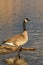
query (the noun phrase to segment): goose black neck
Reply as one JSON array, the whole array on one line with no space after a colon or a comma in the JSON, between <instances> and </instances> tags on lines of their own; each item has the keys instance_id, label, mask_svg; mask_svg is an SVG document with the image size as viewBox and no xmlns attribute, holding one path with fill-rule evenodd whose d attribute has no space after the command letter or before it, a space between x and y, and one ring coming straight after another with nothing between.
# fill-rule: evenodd
<instances>
[{"instance_id":1,"label":"goose black neck","mask_svg":"<svg viewBox=\"0 0 43 65\"><path fill-rule=\"evenodd\" d=\"M25 20L23 23L23 31L26 31Z\"/></svg>"}]
</instances>

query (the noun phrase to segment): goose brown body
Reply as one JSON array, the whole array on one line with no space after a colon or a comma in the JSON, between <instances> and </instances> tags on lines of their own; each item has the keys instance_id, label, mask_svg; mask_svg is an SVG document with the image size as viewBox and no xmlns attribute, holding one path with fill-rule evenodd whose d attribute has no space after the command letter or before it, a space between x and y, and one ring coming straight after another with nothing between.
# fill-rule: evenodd
<instances>
[{"instance_id":1,"label":"goose brown body","mask_svg":"<svg viewBox=\"0 0 43 65\"><path fill-rule=\"evenodd\" d=\"M21 34L19 34L10 38L11 39L6 40L5 43L6 44L14 46L18 46L23 45L27 42L28 38L28 36L27 31L25 31ZM24 36L24 34L25 34L25 35Z\"/></svg>"},{"instance_id":2,"label":"goose brown body","mask_svg":"<svg viewBox=\"0 0 43 65\"><path fill-rule=\"evenodd\" d=\"M8 45L15 46L20 46L25 44L28 40L28 33L26 29L25 24L28 20L29 21L26 17L23 22L23 32L20 34L18 34L10 38L4 42L3 43Z\"/></svg>"}]
</instances>

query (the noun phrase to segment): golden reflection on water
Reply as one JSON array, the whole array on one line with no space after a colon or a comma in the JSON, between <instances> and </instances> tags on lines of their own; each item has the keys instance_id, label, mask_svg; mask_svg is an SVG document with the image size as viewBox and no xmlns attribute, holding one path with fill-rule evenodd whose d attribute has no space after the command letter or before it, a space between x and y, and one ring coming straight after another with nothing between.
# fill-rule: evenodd
<instances>
[{"instance_id":1,"label":"golden reflection on water","mask_svg":"<svg viewBox=\"0 0 43 65\"><path fill-rule=\"evenodd\" d=\"M13 9L13 1L11 0L1 0L0 4L0 8L1 12L0 10L2 16L5 16L7 14L8 16L8 11L10 13Z\"/></svg>"},{"instance_id":2,"label":"golden reflection on water","mask_svg":"<svg viewBox=\"0 0 43 65\"><path fill-rule=\"evenodd\" d=\"M14 1L10 0L1 0L0 5L0 18L1 22L6 22L10 20L11 23L11 17L13 13L13 3L12 2Z\"/></svg>"},{"instance_id":3,"label":"golden reflection on water","mask_svg":"<svg viewBox=\"0 0 43 65\"><path fill-rule=\"evenodd\" d=\"M4 23L9 22L12 22L16 20L14 19L18 19L24 17L22 18L27 17L33 18L31 17L36 18L39 18L43 19L43 15L42 17L43 11L43 0L0 0L0 23L5 24ZM36 20L39 21L38 19ZM1 22L5 22L3 23ZM41 3L40 4L40 2L41 2Z\"/></svg>"},{"instance_id":4,"label":"golden reflection on water","mask_svg":"<svg viewBox=\"0 0 43 65\"><path fill-rule=\"evenodd\" d=\"M15 57L11 58L5 59L5 62L9 65L28 65L28 64L25 59L17 57Z\"/></svg>"},{"instance_id":5,"label":"golden reflection on water","mask_svg":"<svg viewBox=\"0 0 43 65\"><path fill-rule=\"evenodd\" d=\"M14 1L16 0L1 0L0 3L0 20L1 24L3 22L9 22L7 21L12 22L13 20L13 18L14 20L16 16L17 18L19 14L18 14L21 10L21 1L19 0Z\"/></svg>"}]
</instances>

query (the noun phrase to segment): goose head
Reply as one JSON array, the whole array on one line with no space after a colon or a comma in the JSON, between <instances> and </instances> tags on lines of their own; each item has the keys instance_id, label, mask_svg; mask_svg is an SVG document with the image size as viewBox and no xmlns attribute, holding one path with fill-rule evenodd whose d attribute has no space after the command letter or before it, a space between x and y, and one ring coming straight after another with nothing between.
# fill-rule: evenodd
<instances>
[{"instance_id":1,"label":"goose head","mask_svg":"<svg viewBox=\"0 0 43 65\"><path fill-rule=\"evenodd\" d=\"M30 21L27 17L26 19L25 17L24 22L26 22Z\"/></svg>"}]
</instances>

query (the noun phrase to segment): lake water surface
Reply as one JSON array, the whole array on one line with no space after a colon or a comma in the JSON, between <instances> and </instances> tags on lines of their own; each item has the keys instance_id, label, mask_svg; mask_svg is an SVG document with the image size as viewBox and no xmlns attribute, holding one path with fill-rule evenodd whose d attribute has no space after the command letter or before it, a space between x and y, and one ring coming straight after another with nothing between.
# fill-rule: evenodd
<instances>
[{"instance_id":1,"label":"lake water surface","mask_svg":"<svg viewBox=\"0 0 43 65\"><path fill-rule=\"evenodd\" d=\"M26 24L26 27L29 34L29 39L28 43L23 46L26 47L31 47L36 48L36 51L32 52L33 51L28 52L30 51L22 52L21 51L21 56L27 61L29 65L43 65L43 0L1 0L0 3L0 44L5 40L6 40L11 37L22 32L22 27L23 19L26 17L30 19L31 21ZM3 57L8 57L8 55L4 56L0 56L0 58L2 57L5 58ZM3 63L4 62L0 61L0 65L3 65ZM11 54L11 56L14 56L14 54Z\"/></svg>"}]
</instances>

